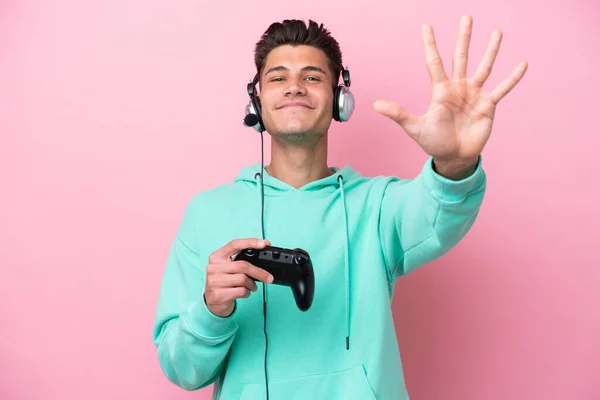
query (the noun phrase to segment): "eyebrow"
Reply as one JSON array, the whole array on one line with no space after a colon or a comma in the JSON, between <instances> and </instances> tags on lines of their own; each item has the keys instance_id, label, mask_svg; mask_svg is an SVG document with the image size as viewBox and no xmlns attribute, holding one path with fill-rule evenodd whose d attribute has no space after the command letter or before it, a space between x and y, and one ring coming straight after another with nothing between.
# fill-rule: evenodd
<instances>
[{"instance_id":1,"label":"eyebrow","mask_svg":"<svg viewBox=\"0 0 600 400\"><path fill-rule=\"evenodd\" d=\"M319 72L325 75L327 75L326 71L321 68L317 66L315 66L310 65L302 68L302 71L312 71ZM279 65L281 66L276 66L269 69L265 74L266 75L267 75L272 72L281 71L286 71L290 70L287 67L283 66Z\"/></svg>"}]
</instances>

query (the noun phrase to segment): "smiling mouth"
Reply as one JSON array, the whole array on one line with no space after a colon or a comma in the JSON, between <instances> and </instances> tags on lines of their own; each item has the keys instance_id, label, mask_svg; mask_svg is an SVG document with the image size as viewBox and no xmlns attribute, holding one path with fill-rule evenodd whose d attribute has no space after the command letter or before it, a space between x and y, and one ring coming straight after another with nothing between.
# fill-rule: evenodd
<instances>
[{"instance_id":1,"label":"smiling mouth","mask_svg":"<svg viewBox=\"0 0 600 400\"><path fill-rule=\"evenodd\" d=\"M280 107L279 108L279 109L294 108L303 108L310 109L310 107L305 104L299 103L288 103L290 104L286 104Z\"/></svg>"}]
</instances>

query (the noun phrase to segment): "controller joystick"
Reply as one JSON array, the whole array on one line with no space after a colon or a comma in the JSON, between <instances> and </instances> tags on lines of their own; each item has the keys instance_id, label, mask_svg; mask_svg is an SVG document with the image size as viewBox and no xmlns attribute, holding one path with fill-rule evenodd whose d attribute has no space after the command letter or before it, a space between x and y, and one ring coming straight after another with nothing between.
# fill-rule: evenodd
<instances>
[{"instance_id":1,"label":"controller joystick","mask_svg":"<svg viewBox=\"0 0 600 400\"><path fill-rule=\"evenodd\" d=\"M261 249L247 248L238 253L234 259L235 261L240 260L246 261L269 272L274 278L273 284L287 286L291 288L297 307L302 311L306 311L311 307L314 296L314 276L312 263L309 254L304 250L299 248L289 249L272 246L267 246Z\"/></svg>"},{"instance_id":2,"label":"controller joystick","mask_svg":"<svg viewBox=\"0 0 600 400\"><path fill-rule=\"evenodd\" d=\"M257 250L250 248L243 250L244 256L249 257L253 257Z\"/></svg>"}]
</instances>

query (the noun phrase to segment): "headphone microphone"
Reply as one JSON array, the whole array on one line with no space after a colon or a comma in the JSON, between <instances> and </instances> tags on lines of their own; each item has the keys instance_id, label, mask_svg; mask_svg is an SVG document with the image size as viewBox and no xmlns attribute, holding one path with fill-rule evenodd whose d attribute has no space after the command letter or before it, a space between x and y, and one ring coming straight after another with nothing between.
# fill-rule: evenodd
<instances>
[{"instance_id":1,"label":"headphone microphone","mask_svg":"<svg viewBox=\"0 0 600 400\"><path fill-rule=\"evenodd\" d=\"M258 124L259 122L259 118L256 114L252 113L248 113L244 118L244 125L247 127L252 127Z\"/></svg>"}]
</instances>

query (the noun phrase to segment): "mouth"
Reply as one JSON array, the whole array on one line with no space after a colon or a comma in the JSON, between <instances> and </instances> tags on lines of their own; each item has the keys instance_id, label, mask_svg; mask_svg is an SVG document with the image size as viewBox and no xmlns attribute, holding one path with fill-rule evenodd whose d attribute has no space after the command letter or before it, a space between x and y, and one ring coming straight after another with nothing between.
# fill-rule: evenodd
<instances>
[{"instance_id":1,"label":"mouth","mask_svg":"<svg viewBox=\"0 0 600 400\"><path fill-rule=\"evenodd\" d=\"M281 106L276 109L298 108L302 108L311 109L311 107L304 103L296 102L291 102L293 103L288 103Z\"/></svg>"}]
</instances>

